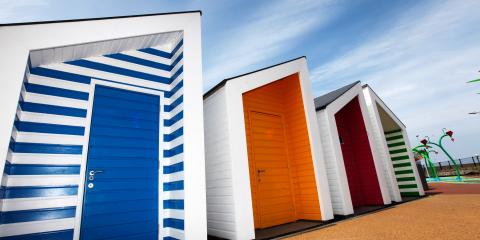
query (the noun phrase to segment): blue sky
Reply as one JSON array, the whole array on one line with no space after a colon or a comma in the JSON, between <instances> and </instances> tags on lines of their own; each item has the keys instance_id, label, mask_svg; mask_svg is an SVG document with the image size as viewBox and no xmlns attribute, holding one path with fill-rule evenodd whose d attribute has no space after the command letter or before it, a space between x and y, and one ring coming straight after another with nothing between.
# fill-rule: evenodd
<instances>
[{"instance_id":1,"label":"blue sky","mask_svg":"<svg viewBox=\"0 0 480 240\"><path fill-rule=\"evenodd\" d=\"M357 80L370 84L406 125L413 145L417 142L416 135L438 137L443 127L454 129L456 142L447 144L456 157L467 157L480 152L480 115L467 115L472 111L480 111L480 84L475 85L464 82L480 77L480 16L478 12L480 1L472 0L452 1L420 1L400 0L396 1L298 0L283 1L279 0L264 1L228 0L183 1L143 0L130 1L114 0L71 0L67 1L51 0L0 0L0 22L16 22L101 17L175 11L202 10L204 91L223 79L303 55L307 56L314 95L319 95Z\"/></svg>"}]
</instances>

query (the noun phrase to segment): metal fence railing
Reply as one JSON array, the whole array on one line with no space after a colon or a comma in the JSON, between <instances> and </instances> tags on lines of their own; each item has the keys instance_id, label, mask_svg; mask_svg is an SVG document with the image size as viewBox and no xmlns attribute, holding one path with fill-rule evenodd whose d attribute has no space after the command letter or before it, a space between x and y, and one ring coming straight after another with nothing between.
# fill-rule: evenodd
<instances>
[{"instance_id":1,"label":"metal fence railing","mask_svg":"<svg viewBox=\"0 0 480 240\"><path fill-rule=\"evenodd\" d=\"M474 156L470 157L467 157L459 159L456 159L455 162L459 168L459 171L460 169L462 175L473 174L479 174L480 172L480 157L478 156ZM446 176L455 175L454 169L453 165L451 161L437 161L432 163L435 167L437 171L440 176ZM428 173L427 168L426 170L425 160L421 160L422 167L423 167L426 173Z\"/></svg>"}]
</instances>

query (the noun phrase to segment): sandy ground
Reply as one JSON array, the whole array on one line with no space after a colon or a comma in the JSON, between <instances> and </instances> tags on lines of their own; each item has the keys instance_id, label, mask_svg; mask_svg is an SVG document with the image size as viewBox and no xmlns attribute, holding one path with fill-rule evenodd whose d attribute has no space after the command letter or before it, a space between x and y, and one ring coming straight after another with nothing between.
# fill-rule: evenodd
<instances>
[{"instance_id":1,"label":"sandy ground","mask_svg":"<svg viewBox=\"0 0 480 240\"><path fill-rule=\"evenodd\" d=\"M422 199L402 204L385 210L344 221L313 231L287 238L292 240L309 239L379 239L383 240L388 239L433 239L437 240L446 239L480 239L480 184L471 185L450 184L443 187L441 182L430 185L434 194Z\"/></svg>"}]
</instances>

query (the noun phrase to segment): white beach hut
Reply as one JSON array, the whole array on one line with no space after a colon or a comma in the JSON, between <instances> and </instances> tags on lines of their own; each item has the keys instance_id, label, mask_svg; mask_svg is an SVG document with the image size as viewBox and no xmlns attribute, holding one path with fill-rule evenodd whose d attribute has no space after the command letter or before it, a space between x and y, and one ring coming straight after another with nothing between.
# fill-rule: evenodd
<instances>
[{"instance_id":1,"label":"white beach hut","mask_svg":"<svg viewBox=\"0 0 480 240\"><path fill-rule=\"evenodd\" d=\"M300 219L311 220L327 220L333 218L324 163L320 151L320 145L310 84L308 77L306 58L303 57L224 80L204 95L205 142L206 150L208 235L231 239L255 239L255 229L265 228L295 221Z\"/></svg>"},{"instance_id":2,"label":"white beach hut","mask_svg":"<svg viewBox=\"0 0 480 240\"><path fill-rule=\"evenodd\" d=\"M368 114L360 82L355 82L319 97L315 98L314 102L317 113L318 124L321 140L322 150L327 167L329 186L332 201L333 213L340 215L347 215L367 210L372 206L379 206L391 204L391 193L398 192L397 186L389 184L383 165L384 160L379 157L372 138L372 126L367 120Z\"/></svg>"},{"instance_id":3,"label":"white beach hut","mask_svg":"<svg viewBox=\"0 0 480 240\"><path fill-rule=\"evenodd\" d=\"M379 153L383 159L387 159L387 164L388 174L395 180L394 183L398 185L399 191L401 197L417 197L425 194L415 163L408 136L406 131L406 127L384 102L380 98L372 89L370 86L365 84L363 87L363 93L365 97L367 108L373 131L372 134ZM397 200L400 200L397 196Z\"/></svg>"}]
</instances>

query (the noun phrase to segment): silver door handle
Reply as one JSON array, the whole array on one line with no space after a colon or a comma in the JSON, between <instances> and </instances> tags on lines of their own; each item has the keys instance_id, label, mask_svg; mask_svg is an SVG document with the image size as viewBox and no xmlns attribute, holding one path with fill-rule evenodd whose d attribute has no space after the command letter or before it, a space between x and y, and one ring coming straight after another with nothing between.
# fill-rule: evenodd
<instances>
[{"instance_id":1,"label":"silver door handle","mask_svg":"<svg viewBox=\"0 0 480 240\"><path fill-rule=\"evenodd\" d=\"M93 176L98 173L102 173L105 171L101 170L91 170L90 172L89 170L89 175L92 176Z\"/></svg>"}]
</instances>

